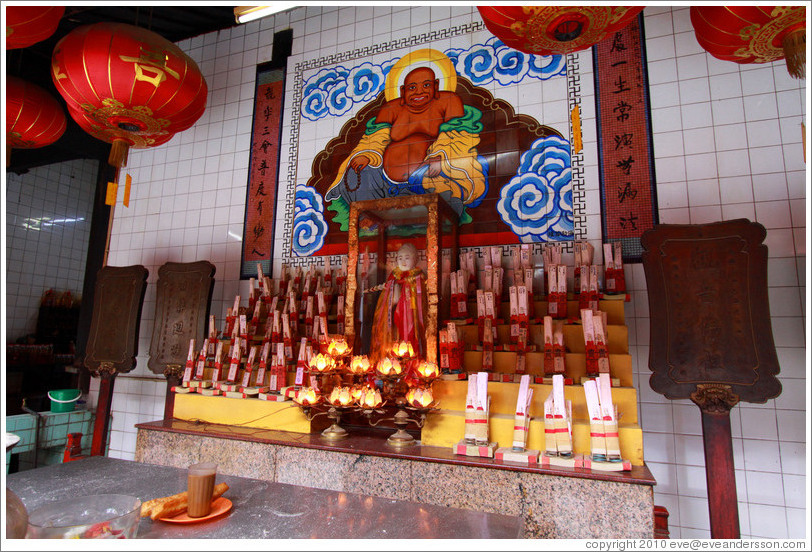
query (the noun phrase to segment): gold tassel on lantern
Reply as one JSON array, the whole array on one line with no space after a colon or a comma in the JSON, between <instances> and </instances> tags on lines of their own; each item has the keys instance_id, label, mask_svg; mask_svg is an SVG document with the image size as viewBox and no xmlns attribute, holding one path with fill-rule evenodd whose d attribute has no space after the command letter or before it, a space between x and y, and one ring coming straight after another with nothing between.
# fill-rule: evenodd
<instances>
[{"instance_id":1,"label":"gold tassel on lantern","mask_svg":"<svg viewBox=\"0 0 812 552\"><path fill-rule=\"evenodd\" d=\"M806 29L798 29L788 33L782 42L783 49L789 74L793 77L802 80L805 76L806 35Z\"/></svg>"},{"instance_id":2,"label":"gold tassel on lantern","mask_svg":"<svg viewBox=\"0 0 812 552\"><path fill-rule=\"evenodd\" d=\"M109 155L108 162L111 166L117 167L118 169L127 166L129 143L121 139L117 139L112 142L111 150Z\"/></svg>"}]
</instances>

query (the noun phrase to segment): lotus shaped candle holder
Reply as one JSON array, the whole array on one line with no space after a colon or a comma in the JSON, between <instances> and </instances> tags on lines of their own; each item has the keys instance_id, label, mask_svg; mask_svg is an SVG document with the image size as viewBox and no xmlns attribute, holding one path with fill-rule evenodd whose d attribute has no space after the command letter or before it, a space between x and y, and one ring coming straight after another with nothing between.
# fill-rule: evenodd
<instances>
[{"instance_id":1,"label":"lotus shaped candle holder","mask_svg":"<svg viewBox=\"0 0 812 552\"><path fill-rule=\"evenodd\" d=\"M364 375L369 373L373 370L373 366L367 355L356 355L351 358L349 365L349 372L353 375Z\"/></svg>"},{"instance_id":2,"label":"lotus shaped candle holder","mask_svg":"<svg viewBox=\"0 0 812 552\"><path fill-rule=\"evenodd\" d=\"M392 355L402 360L409 360L415 358L415 352L411 342L406 341L394 342L390 351Z\"/></svg>"},{"instance_id":3,"label":"lotus shaped candle holder","mask_svg":"<svg viewBox=\"0 0 812 552\"><path fill-rule=\"evenodd\" d=\"M400 362L395 358L387 356L378 361L375 368L378 374L385 377L398 377L403 373L403 368Z\"/></svg>"},{"instance_id":4,"label":"lotus shaped candle holder","mask_svg":"<svg viewBox=\"0 0 812 552\"><path fill-rule=\"evenodd\" d=\"M425 410L427 411L435 409L439 403L435 401L430 387L413 387L415 388L410 388L405 397L406 402L408 407L417 410Z\"/></svg>"},{"instance_id":5,"label":"lotus shaped candle holder","mask_svg":"<svg viewBox=\"0 0 812 552\"><path fill-rule=\"evenodd\" d=\"M366 386L364 386L359 389L358 394L355 402L362 411L371 411L382 407L385 403L380 392L377 388Z\"/></svg>"},{"instance_id":6,"label":"lotus shaped candle holder","mask_svg":"<svg viewBox=\"0 0 812 552\"><path fill-rule=\"evenodd\" d=\"M351 406L332 405L326 413L326 416L333 421L332 425L323 431L322 432L322 436L332 440L344 438L348 435L347 431L339 425L343 411L348 410Z\"/></svg>"},{"instance_id":7,"label":"lotus shaped candle holder","mask_svg":"<svg viewBox=\"0 0 812 552\"><path fill-rule=\"evenodd\" d=\"M294 402L303 407L311 407L319 404L322 400L321 394L311 387L306 387L297 391L293 398Z\"/></svg>"},{"instance_id":8,"label":"lotus shaped candle holder","mask_svg":"<svg viewBox=\"0 0 812 552\"><path fill-rule=\"evenodd\" d=\"M350 407L354 402L351 387L345 387L335 386L326 398L326 402L332 406L337 407Z\"/></svg>"},{"instance_id":9,"label":"lotus shaped candle holder","mask_svg":"<svg viewBox=\"0 0 812 552\"><path fill-rule=\"evenodd\" d=\"M327 354L336 359L343 359L351 354L351 349L345 338L342 336L331 336L327 349Z\"/></svg>"},{"instance_id":10,"label":"lotus shaped candle holder","mask_svg":"<svg viewBox=\"0 0 812 552\"><path fill-rule=\"evenodd\" d=\"M333 373L336 369L336 363L334 358L327 354L319 353L312 356L309 362L310 371L319 374L328 374Z\"/></svg>"},{"instance_id":11,"label":"lotus shaped candle holder","mask_svg":"<svg viewBox=\"0 0 812 552\"><path fill-rule=\"evenodd\" d=\"M415 376L422 381L425 385L429 385L440 376L440 371L438 365L434 363L426 361L420 361L417 365L414 371Z\"/></svg>"},{"instance_id":12,"label":"lotus shaped candle holder","mask_svg":"<svg viewBox=\"0 0 812 552\"><path fill-rule=\"evenodd\" d=\"M303 413L308 421L313 421L317 416L325 415L333 421L332 425L322 432L322 436L331 439L338 439L347 436L346 430L339 425L342 412L353 407L349 388L341 388L337 386L326 398L311 387L303 388L294 395L293 399L301 408ZM323 403L330 407L327 411L323 411ZM343 407L342 402L349 399L347 405Z\"/></svg>"}]
</instances>

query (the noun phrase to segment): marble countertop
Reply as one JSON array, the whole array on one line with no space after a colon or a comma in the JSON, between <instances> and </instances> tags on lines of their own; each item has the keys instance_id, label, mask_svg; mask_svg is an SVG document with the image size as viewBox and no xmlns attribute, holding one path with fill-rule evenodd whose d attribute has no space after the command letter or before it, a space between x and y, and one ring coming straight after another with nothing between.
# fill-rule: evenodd
<instances>
[{"instance_id":1,"label":"marble countertop","mask_svg":"<svg viewBox=\"0 0 812 552\"><path fill-rule=\"evenodd\" d=\"M392 430L379 431L375 429L351 427L349 437L337 441L326 439L318 432L306 434L277 430L225 425L175 419L165 419L135 425L140 430L169 432L297 447L401 459L520 472L524 472L648 486L656 485L656 481L647 466L633 466L629 472L602 472L581 468L545 467L508 462L501 462L491 458L468 457L454 454L450 447L426 446L417 441L413 444L400 447L393 447L386 444L386 437Z\"/></svg>"},{"instance_id":2,"label":"marble countertop","mask_svg":"<svg viewBox=\"0 0 812 552\"><path fill-rule=\"evenodd\" d=\"M233 510L222 516L192 524L181 525L141 518L137 537L148 539L186 539L207 538L230 539L288 539L292 538L345 539L429 539L440 538L463 539L487 539L520 538L523 522L517 517L318 489L218 474L217 482L226 482L230 487L224 496L233 502ZM7 475L6 486L20 497L29 512L45 504L72 496L113 493L137 496L143 501L180 492L186 489L186 470L104 457L91 457L80 460Z\"/></svg>"}]
</instances>

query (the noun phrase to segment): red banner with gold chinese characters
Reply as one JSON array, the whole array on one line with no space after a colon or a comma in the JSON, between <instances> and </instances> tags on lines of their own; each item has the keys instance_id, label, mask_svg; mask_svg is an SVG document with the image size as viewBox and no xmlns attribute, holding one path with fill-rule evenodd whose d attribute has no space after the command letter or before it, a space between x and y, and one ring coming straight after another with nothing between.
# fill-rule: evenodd
<instances>
[{"instance_id":1,"label":"red banner with gold chinese characters","mask_svg":"<svg viewBox=\"0 0 812 552\"><path fill-rule=\"evenodd\" d=\"M241 277L248 277L257 275L256 263L262 264L264 274L270 274L273 249L280 135L284 87L284 71L277 69L258 73L253 125L249 179L243 240L243 248Z\"/></svg>"},{"instance_id":2,"label":"red banner with gold chinese characters","mask_svg":"<svg viewBox=\"0 0 812 552\"><path fill-rule=\"evenodd\" d=\"M643 232L654 227L657 222L656 188L643 34L639 16L623 29L614 33L593 47L597 109L598 140L603 236L603 242L623 241L624 260L638 260L642 251L639 239Z\"/></svg>"}]
</instances>

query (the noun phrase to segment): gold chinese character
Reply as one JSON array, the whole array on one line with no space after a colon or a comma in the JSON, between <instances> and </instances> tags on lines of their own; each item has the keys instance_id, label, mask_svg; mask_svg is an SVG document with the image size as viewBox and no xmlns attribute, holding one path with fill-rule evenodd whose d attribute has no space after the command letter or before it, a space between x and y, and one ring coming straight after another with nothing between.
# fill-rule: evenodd
<instances>
[{"instance_id":1,"label":"gold chinese character","mask_svg":"<svg viewBox=\"0 0 812 552\"><path fill-rule=\"evenodd\" d=\"M157 52L146 49L142 45L140 57L136 58L122 55L119 56L122 61L135 63L136 81L145 81L151 83L157 88L166 78L167 73L175 79L179 79L179 74L166 66L168 61L168 55L164 52Z\"/></svg>"}]
</instances>

